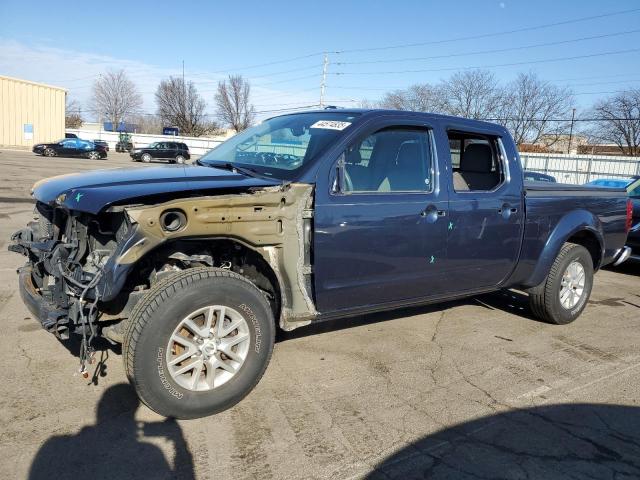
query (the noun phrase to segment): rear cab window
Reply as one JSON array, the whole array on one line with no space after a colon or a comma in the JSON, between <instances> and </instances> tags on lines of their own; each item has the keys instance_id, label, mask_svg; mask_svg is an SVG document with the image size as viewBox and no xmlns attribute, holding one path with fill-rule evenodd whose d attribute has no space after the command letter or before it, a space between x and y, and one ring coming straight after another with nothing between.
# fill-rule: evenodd
<instances>
[{"instance_id":1,"label":"rear cab window","mask_svg":"<svg viewBox=\"0 0 640 480\"><path fill-rule=\"evenodd\" d=\"M456 192L477 191L493 191L505 182L507 171L499 137L490 135L459 131L447 131L452 167L453 187Z\"/></svg>"}]
</instances>

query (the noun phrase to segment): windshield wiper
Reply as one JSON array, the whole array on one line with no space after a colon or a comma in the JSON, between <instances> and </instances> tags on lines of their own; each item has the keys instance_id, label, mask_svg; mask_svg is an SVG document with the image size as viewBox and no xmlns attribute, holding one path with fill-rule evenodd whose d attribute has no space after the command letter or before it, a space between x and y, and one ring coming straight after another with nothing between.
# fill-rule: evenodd
<instances>
[{"instance_id":1,"label":"windshield wiper","mask_svg":"<svg viewBox=\"0 0 640 480\"><path fill-rule=\"evenodd\" d=\"M256 170L252 168L242 167L239 166L230 162L212 163L200 163L198 160L198 164L201 165L214 168L218 168L237 172L242 174L246 176L257 178L263 178L272 179L272 177L260 173Z\"/></svg>"}]
</instances>

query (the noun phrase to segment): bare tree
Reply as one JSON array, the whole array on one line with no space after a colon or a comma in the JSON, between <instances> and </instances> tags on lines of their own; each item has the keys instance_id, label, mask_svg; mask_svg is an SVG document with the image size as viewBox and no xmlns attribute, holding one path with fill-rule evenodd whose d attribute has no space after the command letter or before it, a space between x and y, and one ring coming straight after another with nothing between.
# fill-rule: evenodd
<instances>
[{"instance_id":1,"label":"bare tree","mask_svg":"<svg viewBox=\"0 0 640 480\"><path fill-rule=\"evenodd\" d=\"M65 128L79 129L83 124L83 120L80 105L76 100L70 100L68 96L65 96Z\"/></svg>"},{"instance_id":2,"label":"bare tree","mask_svg":"<svg viewBox=\"0 0 640 480\"><path fill-rule=\"evenodd\" d=\"M396 90L386 93L378 105L382 108L425 112L438 112L442 110L442 101L441 103L439 88L428 84L417 84L411 86L405 90Z\"/></svg>"},{"instance_id":3,"label":"bare tree","mask_svg":"<svg viewBox=\"0 0 640 480\"><path fill-rule=\"evenodd\" d=\"M594 127L589 133L591 137L601 141L606 141L616 144L624 154L635 156L640 155L640 89L634 88L620 93L600 101L593 107L592 116L596 121Z\"/></svg>"},{"instance_id":4,"label":"bare tree","mask_svg":"<svg viewBox=\"0 0 640 480\"><path fill-rule=\"evenodd\" d=\"M181 78L171 77L169 79L161 81L155 94L158 115L165 124L179 128L181 134L198 137L212 132L217 129L217 124L208 121L205 113L206 103L199 94L193 82L184 82Z\"/></svg>"},{"instance_id":5,"label":"bare tree","mask_svg":"<svg viewBox=\"0 0 640 480\"><path fill-rule=\"evenodd\" d=\"M455 73L441 85L439 94L442 104L442 110L447 114L475 119L495 118L501 110L504 99L504 93L492 72L485 70L470 70Z\"/></svg>"},{"instance_id":6,"label":"bare tree","mask_svg":"<svg viewBox=\"0 0 640 480\"><path fill-rule=\"evenodd\" d=\"M572 91L567 88L554 85L542 80L534 73L520 73L515 80L508 85L506 89L504 107L499 122L509 129L518 145L525 143L535 143L544 138L547 146L553 145L560 137L568 131L570 122L567 120L574 105L574 99Z\"/></svg>"},{"instance_id":7,"label":"bare tree","mask_svg":"<svg viewBox=\"0 0 640 480\"><path fill-rule=\"evenodd\" d=\"M218 83L218 89L215 98L217 109L217 115L222 122L229 125L238 132L243 130L249 127L253 121L255 116L255 110L253 106L250 102L250 84L239 75L230 75L227 80Z\"/></svg>"},{"instance_id":8,"label":"bare tree","mask_svg":"<svg viewBox=\"0 0 640 480\"><path fill-rule=\"evenodd\" d=\"M135 132L145 134L153 134L155 135L162 134L163 123L158 115L135 114L129 117L131 122L135 125Z\"/></svg>"},{"instance_id":9,"label":"bare tree","mask_svg":"<svg viewBox=\"0 0 640 480\"><path fill-rule=\"evenodd\" d=\"M127 76L124 70L118 71L108 71L100 76L94 83L93 88L93 104L100 118L105 117L112 123L114 129L129 116L137 112L144 102L135 85Z\"/></svg>"}]
</instances>

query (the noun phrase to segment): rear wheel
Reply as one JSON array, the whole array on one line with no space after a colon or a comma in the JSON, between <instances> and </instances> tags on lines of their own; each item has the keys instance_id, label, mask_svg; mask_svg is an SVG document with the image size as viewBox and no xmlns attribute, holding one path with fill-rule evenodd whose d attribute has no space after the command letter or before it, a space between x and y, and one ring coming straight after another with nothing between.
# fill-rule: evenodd
<instances>
[{"instance_id":1,"label":"rear wheel","mask_svg":"<svg viewBox=\"0 0 640 480\"><path fill-rule=\"evenodd\" d=\"M593 283L593 260L587 249L580 245L565 243L556 258L545 280L540 285L529 290L531 307L535 316L550 323L561 324L567 324L573 322L582 313L589 299Z\"/></svg>"},{"instance_id":2,"label":"rear wheel","mask_svg":"<svg viewBox=\"0 0 640 480\"><path fill-rule=\"evenodd\" d=\"M96 160L100 158L100 154L98 152L94 151L90 152L89 151L88 158L92 160Z\"/></svg>"},{"instance_id":3,"label":"rear wheel","mask_svg":"<svg viewBox=\"0 0 640 480\"><path fill-rule=\"evenodd\" d=\"M123 353L127 375L144 403L159 414L179 418L195 418L213 414L233 406L252 390L262 376L270 359L274 343L275 325L271 309L265 297L250 281L230 271L213 268L194 268L174 275L158 283L137 304L129 320L124 340Z\"/></svg>"},{"instance_id":4,"label":"rear wheel","mask_svg":"<svg viewBox=\"0 0 640 480\"><path fill-rule=\"evenodd\" d=\"M179 164L183 164L185 161L185 157L181 155L179 155L175 157L175 161Z\"/></svg>"}]
</instances>

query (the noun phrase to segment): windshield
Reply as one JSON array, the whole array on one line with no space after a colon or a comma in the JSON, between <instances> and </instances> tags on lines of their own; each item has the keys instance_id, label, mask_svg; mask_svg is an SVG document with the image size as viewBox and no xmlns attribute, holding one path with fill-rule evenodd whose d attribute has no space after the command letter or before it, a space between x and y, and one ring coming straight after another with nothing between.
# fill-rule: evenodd
<instances>
[{"instance_id":1,"label":"windshield","mask_svg":"<svg viewBox=\"0 0 640 480\"><path fill-rule=\"evenodd\" d=\"M640 179L638 179L633 182L627 186L628 196L632 198L640 198Z\"/></svg>"},{"instance_id":2,"label":"windshield","mask_svg":"<svg viewBox=\"0 0 640 480\"><path fill-rule=\"evenodd\" d=\"M588 182L586 185L609 188L626 188L633 179L598 179Z\"/></svg>"},{"instance_id":3,"label":"windshield","mask_svg":"<svg viewBox=\"0 0 640 480\"><path fill-rule=\"evenodd\" d=\"M308 164L348 128L359 115L358 113L325 112L293 114L273 118L240 133L219 145L199 159L198 163L211 166L228 163L253 170L261 174L284 180L293 179L299 169L304 165Z\"/></svg>"}]
</instances>

